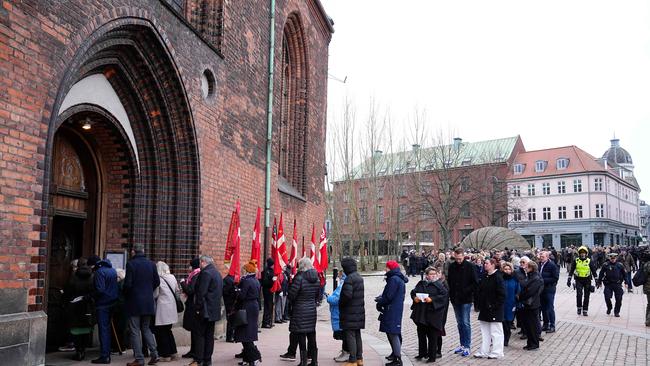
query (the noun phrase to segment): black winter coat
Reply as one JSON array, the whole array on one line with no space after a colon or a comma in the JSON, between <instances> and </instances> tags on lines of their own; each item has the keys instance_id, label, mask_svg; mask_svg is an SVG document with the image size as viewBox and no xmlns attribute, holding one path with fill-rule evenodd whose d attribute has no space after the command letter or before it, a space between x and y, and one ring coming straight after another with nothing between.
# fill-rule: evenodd
<instances>
[{"instance_id":1,"label":"black winter coat","mask_svg":"<svg viewBox=\"0 0 650 366\"><path fill-rule=\"evenodd\" d=\"M244 309L246 310L247 320L247 325L241 327L235 328L235 332L234 336L236 342L253 342L258 340L259 299L260 289L260 284L253 273L241 278L239 286L240 286L240 291L238 291L236 308L239 310Z\"/></svg>"},{"instance_id":2,"label":"black winter coat","mask_svg":"<svg viewBox=\"0 0 650 366\"><path fill-rule=\"evenodd\" d=\"M429 282L421 280L410 293L411 299L414 300L417 293L427 293L432 300L431 303L422 302L416 303L414 301L411 307L412 313L410 318L418 325L430 326L443 333L447 315L449 301L448 290L441 281Z\"/></svg>"},{"instance_id":3,"label":"black winter coat","mask_svg":"<svg viewBox=\"0 0 650 366\"><path fill-rule=\"evenodd\" d=\"M77 269L64 289L63 295L66 305L66 312L69 327L82 328L91 327L95 324L94 313L94 304L91 296L94 291L94 285L91 268L83 266ZM84 296L83 300L73 303L70 302L80 296Z\"/></svg>"},{"instance_id":4,"label":"black winter coat","mask_svg":"<svg viewBox=\"0 0 650 366\"><path fill-rule=\"evenodd\" d=\"M480 282L478 290L478 304L479 311L478 320L489 322L502 322L504 317L505 287L504 281L501 272L497 270L490 275L486 273L486 277Z\"/></svg>"},{"instance_id":5,"label":"black winter coat","mask_svg":"<svg viewBox=\"0 0 650 366\"><path fill-rule=\"evenodd\" d=\"M221 319L221 305L223 285L223 281L221 275L212 263L203 268L197 277L195 288L194 309L200 321L206 320L209 321L217 321Z\"/></svg>"},{"instance_id":6,"label":"black winter coat","mask_svg":"<svg viewBox=\"0 0 650 366\"><path fill-rule=\"evenodd\" d=\"M518 296L518 300L522 303L525 309L534 310L541 308L540 296L544 288L544 283L541 277L538 272L532 272L528 274L527 280L524 284L521 291Z\"/></svg>"},{"instance_id":7,"label":"black winter coat","mask_svg":"<svg viewBox=\"0 0 650 366\"><path fill-rule=\"evenodd\" d=\"M477 273L476 272L476 266L465 259L460 265L455 261L450 264L448 270L447 282L449 286L449 293L451 304L464 304L473 303L473 299L474 293L479 282Z\"/></svg>"},{"instance_id":8,"label":"black winter coat","mask_svg":"<svg viewBox=\"0 0 650 366\"><path fill-rule=\"evenodd\" d=\"M147 258L142 254L136 254L126 265L126 275L123 286L125 294L125 310L128 316L155 315L154 294L154 290L159 287L160 282L155 263Z\"/></svg>"},{"instance_id":9,"label":"black winter coat","mask_svg":"<svg viewBox=\"0 0 650 366\"><path fill-rule=\"evenodd\" d=\"M310 333L315 332L316 322L316 303L320 294L320 286L318 274L314 268L304 272L298 272L294 278L289 288L288 298L292 305L292 309L290 317L289 331L297 333Z\"/></svg>"},{"instance_id":10,"label":"black winter coat","mask_svg":"<svg viewBox=\"0 0 650 366\"><path fill-rule=\"evenodd\" d=\"M229 315L233 313L235 309L235 305L237 293L237 288L235 284L235 280L233 276L228 275L223 278L223 298L226 314Z\"/></svg>"},{"instance_id":11,"label":"black winter coat","mask_svg":"<svg viewBox=\"0 0 650 366\"><path fill-rule=\"evenodd\" d=\"M197 328L196 327L198 320L195 313L194 306L194 299L195 285L197 281L199 274L196 274L189 282L185 281L181 282L181 286L183 291L187 297L185 303L185 309L183 315L183 329L190 331Z\"/></svg>"},{"instance_id":12,"label":"black winter coat","mask_svg":"<svg viewBox=\"0 0 650 366\"><path fill-rule=\"evenodd\" d=\"M342 330L353 330L365 328L365 310L364 283L363 279L357 271L356 261L351 258L345 258L341 261L341 265L347 277L344 282L341 291L339 304L340 318L340 326Z\"/></svg>"}]
</instances>

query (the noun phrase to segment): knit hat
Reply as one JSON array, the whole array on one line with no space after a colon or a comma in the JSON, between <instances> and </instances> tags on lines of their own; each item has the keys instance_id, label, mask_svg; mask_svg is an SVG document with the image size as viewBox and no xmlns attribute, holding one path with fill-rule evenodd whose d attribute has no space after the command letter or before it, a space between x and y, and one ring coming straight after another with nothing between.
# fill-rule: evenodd
<instances>
[{"instance_id":1,"label":"knit hat","mask_svg":"<svg viewBox=\"0 0 650 366\"><path fill-rule=\"evenodd\" d=\"M249 273L256 273L257 269L256 264L252 260L243 266L243 268L244 270Z\"/></svg>"},{"instance_id":2,"label":"knit hat","mask_svg":"<svg viewBox=\"0 0 650 366\"><path fill-rule=\"evenodd\" d=\"M192 269L196 269L200 267L200 260L197 256L196 258L194 258L190 261L190 265Z\"/></svg>"},{"instance_id":3,"label":"knit hat","mask_svg":"<svg viewBox=\"0 0 650 366\"><path fill-rule=\"evenodd\" d=\"M393 260L391 260L386 263L386 267L390 269L390 270L394 270L395 268L399 268L399 264L395 261Z\"/></svg>"}]
</instances>

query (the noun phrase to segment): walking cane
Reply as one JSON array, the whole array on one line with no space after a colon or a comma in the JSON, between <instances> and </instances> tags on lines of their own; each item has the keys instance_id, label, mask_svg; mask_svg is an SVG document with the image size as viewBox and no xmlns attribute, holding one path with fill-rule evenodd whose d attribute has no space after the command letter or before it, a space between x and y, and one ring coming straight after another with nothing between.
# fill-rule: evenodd
<instances>
[{"instance_id":1,"label":"walking cane","mask_svg":"<svg viewBox=\"0 0 650 366\"><path fill-rule=\"evenodd\" d=\"M111 319L111 326L113 333L114 336L117 343L117 344L119 355L123 355L123 351L121 347L119 339L116 332L114 324L113 319Z\"/></svg>"}]
</instances>

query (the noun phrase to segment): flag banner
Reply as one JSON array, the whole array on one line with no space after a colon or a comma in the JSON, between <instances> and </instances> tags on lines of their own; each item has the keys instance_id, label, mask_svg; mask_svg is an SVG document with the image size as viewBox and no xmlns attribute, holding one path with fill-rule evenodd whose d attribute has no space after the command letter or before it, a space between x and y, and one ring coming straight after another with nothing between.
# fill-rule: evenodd
<instances>
[{"instance_id":1,"label":"flag banner","mask_svg":"<svg viewBox=\"0 0 650 366\"><path fill-rule=\"evenodd\" d=\"M297 263L297 236L296 221L294 218L293 234L291 250L289 260L289 262L288 262L292 269L292 275L295 275L297 271L296 265Z\"/></svg>"},{"instance_id":2,"label":"flag banner","mask_svg":"<svg viewBox=\"0 0 650 366\"><path fill-rule=\"evenodd\" d=\"M261 258L261 243L260 239L261 235L261 226L260 222L261 218L261 209L258 205L257 211L256 220L254 225L252 243L251 254L251 260L256 260L258 269L257 272L257 278L259 278L261 274L260 266L262 265Z\"/></svg>"},{"instance_id":3,"label":"flag banner","mask_svg":"<svg viewBox=\"0 0 650 366\"><path fill-rule=\"evenodd\" d=\"M323 224L322 232L320 236L319 245L319 254L320 256L318 260L319 264L319 272L323 272L327 270L328 266L328 257L327 240L327 236L325 224Z\"/></svg>"},{"instance_id":4,"label":"flag banner","mask_svg":"<svg viewBox=\"0 0 650 366\"><path fill-rule=\"evenodd\" d=\"M230 263L234 250L233 230L235 222L235 212L232 212L229 227L227 234L227 238L225 251L224 256L224 263Z\"/></svg>"},{"instance_id":5,"label":"flag banner","mask_svg":"<svg viewBox=\"0 0 650 366\"><path fill-rule=\"evenodd\" d=\"M274 275L276 279L270 291L274 293L281 291L281 281L279 281L282 271L280 270L278 273L279 254L278 245L278 230L275 217L274 219L272 235L272 250L271 257L274 262Z\"/></svg>"},{"instance_id":6,"label":"flag banner","mask_svg":"<svg viewBox=\"0 0 650 366\"><path fill-rule=\"evenodd\" d=\"M309 255L312 262L314 268L318 270L320 267L318 259L316 255L316 244L315 228L313 224L312 225L312 233L310 247L310 251Z\"/></svg>"},{"instance_id":7,"label":"flag banner","mask_svg":"<svg viewBox=\"0 0 650 366\"><path fill-rule=\"evenodd\" d=\"M236 203L236 208L234 214L234 223L232 233L228 235L232 237L233 245L233 253L231 259L229 273L235 279L235 283L238 283L240 279L240 243L241 239L240 228L240 204L238 200Z\"/></svg>"}]
</instances>

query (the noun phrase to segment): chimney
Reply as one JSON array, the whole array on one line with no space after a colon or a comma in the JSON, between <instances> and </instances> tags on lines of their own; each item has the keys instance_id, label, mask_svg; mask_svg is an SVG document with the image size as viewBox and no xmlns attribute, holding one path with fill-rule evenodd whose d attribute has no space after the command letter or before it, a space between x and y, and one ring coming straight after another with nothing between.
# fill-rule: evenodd
<instances>
[{"instance_id":1,"label":"chimney","mask_svg":"<svg viewBox=\"0 0 650 366\"><path fill-rule=\"evenodd\" d=\"M381 156L383 152L382 150L375 150L374 152L374 156L377 157Z\"/></svg>"},{"instance_id":2,"label":"chimney","mask_svg":"<svg viewBox=\"0 0 650 366\"><path fill-rule=\"evenodd\" d=\"M457 137L453 139L453 145L455 150L458 150L460 147L462 143L462 138Z\"/></svg>"},{"instance_id":3,"label":"chimney","mask_svg":"<svg viewBox=\"0 0 650 366\"><path fill-rule=\"evenodd\" d=\"M612 147L618 148L620 146L619 143L619 139L615 138L611 140L610 139L611 144L611 148Z\"/></svg>"},{"instance_id":4,"label":"chimney","mask_svg":"<svg viewBox=\"0 0 650 366\"><path fill-rule=\"evenodd\" d=\"M413 144L412 147L413 152L418 152L420 147L420 145L418 144Z\"/></svg>"}]
</instances>

